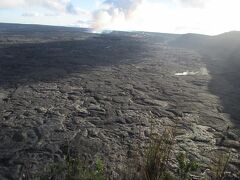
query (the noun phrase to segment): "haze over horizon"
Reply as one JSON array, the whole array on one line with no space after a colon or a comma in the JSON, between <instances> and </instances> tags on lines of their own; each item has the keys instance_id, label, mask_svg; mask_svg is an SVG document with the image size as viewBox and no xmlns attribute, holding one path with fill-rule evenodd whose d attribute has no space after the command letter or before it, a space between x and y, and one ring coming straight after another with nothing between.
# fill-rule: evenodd
<instances>
[{"instance_id":1,"label":"haze over horizon","mask_svg":"<svg viewBox=\"0 0 240 180\"><path fill-rule=\"evenodd\" d=\"M142 31L177 33L195 33L211 35L219 34L230 31L240 31L240 24L235 22L236 17L240 17L240 11L238 11L238 7L240 7L240 2L236 0L168 0L91 0L87 1L79 0L1 0L0 5L0 22L9 23L37 24L50 25L69 26L93 28L97 31L106 30Z\"/></svg>"}]
</instances>

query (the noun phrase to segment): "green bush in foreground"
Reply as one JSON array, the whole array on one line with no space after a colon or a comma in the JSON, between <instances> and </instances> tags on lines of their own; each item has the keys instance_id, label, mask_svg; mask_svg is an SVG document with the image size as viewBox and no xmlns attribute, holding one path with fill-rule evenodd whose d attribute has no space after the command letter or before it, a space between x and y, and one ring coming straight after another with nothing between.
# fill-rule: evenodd
<instances>
[{"instance_id":1,"label":"green bush in foreground","mask_svg":"<svg viewBox=\"0 0 240 180\"><path fill-rule=\"evenodd\" d=\"M191 161L187 159L186 155L183 153L181 153L177 155L177 159L179 170L178 168L178 173L179 177L183 180L187 180L190 179L190 173L195 171L197 170L199 166L198 165L195 161Z\"/></svg>"},{"instance_id":2,"label":"green bush in foreground","mask_svg":"<svg viewBox=\"0 0 240 180\"><path fill-rule=\"evenodd\" d=\"M44 176L44 179L48 179L55 180L59 179L70 180L104 180L104 165L102 161L103 160L97 159L95 163L95 168L93 169L90 168L85 166L79 158L74 158L70 156L65 158L65 163L57 163L51 166Z\"/></svg>"},{"instance_id":3,"label":"green bush in foreground","mask_svg":"<svg viewBox=\"0 0 240 180\"><path fill-rule=\"evenodd\" d=\"M151 134L150 143L148 147L144 158L145 160L142 166L141 160L132 163L137 165L133 170L133 174L137 174L140 175L138 179L147 180L171 180L176 179L183 180L187 180L191 179L191 174L199 169L199 166L197 162L188 159L186 154L182 153L177 154L173 154L173 146L175 142L175 138L172 130L166 129L161 136L157 134ZM71 156L69 146L66 146L65 154L66 154L63 162L58 162L50 166L46 167L42 175L37 175L33 176L27 170L27 173L24 173L25 179L48 180L101 180L108 179L104 176L105 174L105 170L103 161L97 158L93 166L89 167L89 165L81 161L78 156ZM214 154L215 159L212 164L208 175L210 175L212 179L216 180L220 180L229 179L226 172L230 162L231 156L228 152L219 151ZM178 170L173 173L173 169L169 165L170 159L175 155L177 162L178 166ZM132 174L127 174L127 179L131 179L131 175ZM141 166L140 171L135 168L140 165ZM137 176L132 178L132 179L136 179ZM131 163L127 166L130 167Z\"/></svg>"},{"instance_id":4,"label":"green bush in foreground","mask_svg":"<svg viewBox=\"0 0 240 180\"><path fill-rule=\"evenodd\" d=\"M162 136L160 136L156 135L156 137L152 137L151 140L148 150L146 154L146 162L144 167L144 171L145 179L148 180L163 180L172 179L172 178L168 171L168 165L172 150L172 149L174 142L174 138L173 134L171 130L165 130Z\"/></svg>"}]
</instances>

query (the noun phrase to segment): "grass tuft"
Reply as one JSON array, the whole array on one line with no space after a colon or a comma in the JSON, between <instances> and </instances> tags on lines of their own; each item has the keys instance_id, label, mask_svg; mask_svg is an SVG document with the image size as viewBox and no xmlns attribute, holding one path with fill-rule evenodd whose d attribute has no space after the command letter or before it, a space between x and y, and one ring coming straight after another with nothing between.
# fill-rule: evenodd
<instances>
[{"instance_id":1,"label":"grass tuft","mask_svg":"<svg viewBox=\"0 0 240 180\"><path fill-rule=\"evenodd\" d=\"M190 177L190 173L196 171L199 167L199 165L194 161L189 161L191 160L187 159L186 154L182 153L181 153L177 155L177 159L179 170L178 168L178 173L179 177L183 180L186 180L191 179Z\"/></svg>"},{"instance_id":2,"label":"grass tuft","mask_svg":"<svg viewBox=\"0 0 240 180\"><path fill-rule=\"evenodd\" d=\"M146 162L144 167L144 171L145 179L148 180L154 180L171 179L171 175L167 172L169 161L174 143L174 136L172 130L167 129L163 132L162 136L156 135L152 135L150 145L146 155Z\"/></svg>"},{"instance_id":3,"label":"grass tuft","mask_svg":"<svg viewBox=\"0 0 240 180\"><path fill-rule=\"evenodd\" d=\"M227 177L227 169L229 165L229 163L231 159L231 154L232 153L228 152L219 151L215 153L215 159L214 159L212 164L211 171L213 175L213 178L216 180L223 180L227 178L226 175Z\"/></svg>"}]
</instances>

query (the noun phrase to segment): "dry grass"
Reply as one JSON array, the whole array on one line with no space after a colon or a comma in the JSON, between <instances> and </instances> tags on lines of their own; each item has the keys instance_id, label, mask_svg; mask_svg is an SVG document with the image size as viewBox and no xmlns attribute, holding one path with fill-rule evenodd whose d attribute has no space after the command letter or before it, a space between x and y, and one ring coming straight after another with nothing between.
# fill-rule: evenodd
<instances>
[{"instance_id":1,"label":"dry grass","mask_svg":"<svg viewBox=\"0 0 240 180\"><path fill-rule=\"evenodd\" d=\"M211 169L212 174L214 179L217 180L222 180L227 179L226 174L227 176L227 168L228 168L231 157L231 153L229 152L221 151L217 151L219 152L214 153L214 157L215 157L212 164Z\"/></svg>"},{"instance_id":2,"label":"dry grass","mask_svg":"<svg viewBox=\"0 0 240 180\"><path fill-rule=\"evenodd\" d=\"M148 150L146 154L146 162L144 168L144 176L146 180L154 180L171 179L171 178L167 170L168 170L169 161L174 143L174 138L173 131L169 129L166 129L161 136L154 134L151 138L151 142L149 146Z\"/></svg>"}]
</instances>

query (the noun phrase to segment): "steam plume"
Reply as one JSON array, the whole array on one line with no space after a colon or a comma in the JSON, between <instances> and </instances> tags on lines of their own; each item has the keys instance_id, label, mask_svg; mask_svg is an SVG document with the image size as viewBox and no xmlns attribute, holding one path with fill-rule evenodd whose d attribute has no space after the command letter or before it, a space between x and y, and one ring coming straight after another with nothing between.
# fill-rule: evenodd
<instances>
[{"instance_id":1,"label":"steam plume","mask_svg":"<svg viewBox=\"0 0 240 180\"><path fill-rule=\"evenodd\" d=\"M96 30L100 30L104 28L115 21L116 20L120 18L126 20L128 20L136 10L138 6L142 3L142 0L105 0L101 5L100 9L99 9L93 13L93 19L92 28Z\"/></svg>"}]
</instances>

